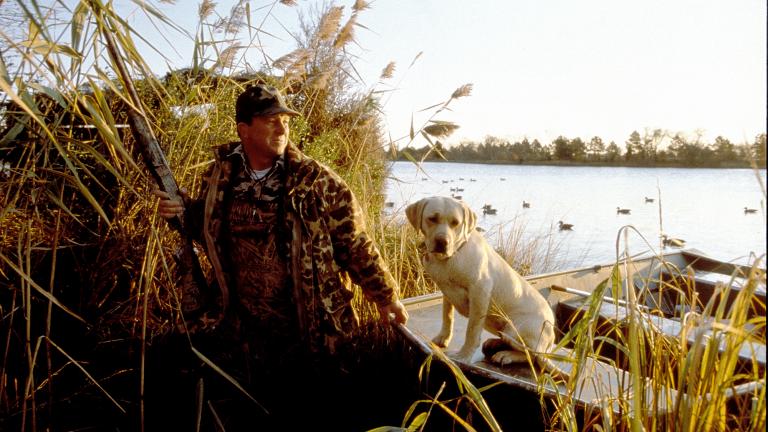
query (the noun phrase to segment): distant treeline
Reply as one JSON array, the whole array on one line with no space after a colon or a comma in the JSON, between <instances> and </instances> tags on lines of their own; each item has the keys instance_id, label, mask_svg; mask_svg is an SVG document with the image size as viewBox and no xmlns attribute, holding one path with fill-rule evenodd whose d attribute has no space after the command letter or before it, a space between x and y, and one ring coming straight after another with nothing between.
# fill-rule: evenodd
<instances>
[{"instance_id":1,"label":"distant treeline","mask_svg":"<svg viewBox=\"0 0 768 432\"><path fill-rule=\"evenodd\" d=\"M735 144L719 135L712 143L703 143L700 138L691 140L679 134L671 135L659 129L640 134L636 131L632 132L622 148L613 141L607 144L597 135L587 142L578 137L571 139L560 136L548 144L542 144L536 139L511 142L505 139L489 136L482 142L464 141L457 145L446 147L438 140L435 145L418 148L409 147L391 152L395 160L420 160L435 161L444 160L462 162L488 162L518 164L582 164L603 165L704 167L751 167L754 160L761 169L766 167L766 134L758 134L752 143Z\"/></svg>"}]
</instances>

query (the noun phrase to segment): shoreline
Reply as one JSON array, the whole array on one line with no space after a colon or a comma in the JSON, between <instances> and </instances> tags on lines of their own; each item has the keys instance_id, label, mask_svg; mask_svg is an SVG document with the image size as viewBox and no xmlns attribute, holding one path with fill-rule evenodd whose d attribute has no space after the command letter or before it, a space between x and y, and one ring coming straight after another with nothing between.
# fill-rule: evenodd
<instances>
[{"instance_id":1,"label":"shoreline","mask_svg":"<svg viewBox=\"0 0 768 432\"><path fill-rule=\"evenodd\" d=\"M754 167L747 164L729 164L690 166L675 164L653 164L631 163L590 162L556 161L536 161L522 162L500 161L476 160L437 160L431 159L422 161L424 162L476 164L495 165L518 165L541 166L584 167L615 167L638 168L675 168L698 169L751 169L766 170L766 165L764 164ZM411 160L398 158L399 159L388 159L388 162L415 162Z\"/></svg>"}]
</instances>

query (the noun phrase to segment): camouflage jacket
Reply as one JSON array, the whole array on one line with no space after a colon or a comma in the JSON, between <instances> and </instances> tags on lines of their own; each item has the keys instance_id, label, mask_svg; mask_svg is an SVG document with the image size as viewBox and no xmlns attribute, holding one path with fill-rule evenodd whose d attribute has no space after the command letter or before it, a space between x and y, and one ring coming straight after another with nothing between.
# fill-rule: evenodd
<instances>
[{"instance_id":1,"label":"camouflage jacket","mask_svg":"<svg viewBox=\"0 0 768 432\"><path fill-rule=\"evenodd\" d=\"M294 145L289 145L285 153L284 223L286 231L290 233L290 263L289 268L299 327L303 337L307 339L311 349L333 351L358 325L358 318L351 304L354 295L349 280L359 285L368 299L381 306L388 304L397 298L394 280L374 243L366 232L363 213L351 190L340 177L328 168L303 154ZM225 306L231 303L230 294L236 292L232 287L223 225L225 201L230 183L243 166L242 157L232 154L238 142L215 148L215 161L204 178L200 196L188 205L187 224L204 246Z\"/></svg>"}]
</instances>

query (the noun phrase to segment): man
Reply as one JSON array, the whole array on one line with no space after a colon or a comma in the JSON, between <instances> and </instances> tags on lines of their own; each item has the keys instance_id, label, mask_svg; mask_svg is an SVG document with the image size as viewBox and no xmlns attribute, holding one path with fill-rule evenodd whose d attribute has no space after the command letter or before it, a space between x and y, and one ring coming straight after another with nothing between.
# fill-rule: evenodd
<instances>
[{"instance_id":1,"label":"man","mask_svg":"<svg viewBox=\"0 0 768 432\"><path fill-rule=\"evenodd\" d=\"M231 339L218 345L222 350L241 353L249 359L244 367L233 366L236 375L247 382L253 380L252 374L269 379L291 367L312 368L308 363L331 359L351 344L349 337L359 324L351 302L354 293L348 288L347 277L362 288L366 298L376 304L382 320L406 323L407 314L397 295L395 282L365 229L362 211L350 189L340 177L328 168L302 154L289 140L290 118L299 114L287 107L281 94L273 87L257 85L247 87L236 101L237 132L241 141L214 148L215 160L205 177L201 192L196 200L172 201L164 192L154 191L160 199L157 214L166 219L182 214L189 231L204 245L218 286L223 287L219 301L226 317L220 325Z\"/></svg>"}]
</instances>

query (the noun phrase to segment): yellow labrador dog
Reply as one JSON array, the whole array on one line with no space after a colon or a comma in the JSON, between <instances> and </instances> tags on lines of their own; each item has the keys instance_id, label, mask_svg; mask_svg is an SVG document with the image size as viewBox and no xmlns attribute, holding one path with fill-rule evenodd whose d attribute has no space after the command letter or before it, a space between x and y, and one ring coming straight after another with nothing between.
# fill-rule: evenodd
<instances>
[{"instance_id":1,"label":"yellow labrador dog","mask_svg":"<svg viewBox=\"0 0 768 432\"><path fill-rule=\"evenodd\" d=\"M468 319L465 342L463 346L454 357L463 362L469 362L480 344L483 327L500 338L487 340L482 351L492 351L491 361L503 365L527 360L526 349L547 368L552 369L552 362L540 355L549 352L554 343L554 315L546 299L514 270L507 263L486 241L476 229L476 215L465 203L446 197L429 197L407 206L406 211L407 220L419 231L425 235L426 251L423 261L424 269L438 285L443 293L443 317L441 331L432 341L439 346L446 347L452 338L454 308Z\"/></svg>"}]
</instances>

